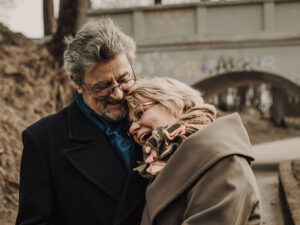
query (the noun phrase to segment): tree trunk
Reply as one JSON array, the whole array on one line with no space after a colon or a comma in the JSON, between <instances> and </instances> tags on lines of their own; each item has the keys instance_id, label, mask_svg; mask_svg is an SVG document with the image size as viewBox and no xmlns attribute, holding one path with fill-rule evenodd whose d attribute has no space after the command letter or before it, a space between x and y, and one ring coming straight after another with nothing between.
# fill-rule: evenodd
<instances>
[{"instance_id":1,"label":"tree trunk","mask_svg":"<svg viewBox=\"0 0 300 225\"><path fill-rule=\"evenodd\" d=\"M63 64L63 53L66 46L64 40L66 36L72 35L74 36L80 27L84 22L86 17L86 13L89 6L89 0L60 0L60 5L58 23L58 28L52 39L48 44L48 48L50 52L61 65Z\"/></svg>"},{"instance_id":2,"label":"tree trunk","mask_svg":"<svg viewBox=\"0 0 300 225\"><path fill-rule=\"evenodd\" d=\"M50 35L55 33L56 27L56 21L54 17L53 0L43 0L43 10L44 28L44 35Z\"/></svg>"},{"instance_id":3,"label":"tree trunk","mask_svg":"<svg viewBox=\"0 0 300 225\"><path fill-rule=\"evenodd\" d=\"M162 4L162 0L155 0L154 3L155 4Z\"/></svg>"}]
</instances>

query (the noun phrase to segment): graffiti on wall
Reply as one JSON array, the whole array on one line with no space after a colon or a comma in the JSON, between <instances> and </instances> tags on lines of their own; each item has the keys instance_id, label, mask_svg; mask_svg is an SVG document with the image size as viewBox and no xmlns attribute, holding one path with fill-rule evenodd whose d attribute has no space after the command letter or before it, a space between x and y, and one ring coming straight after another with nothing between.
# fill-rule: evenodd
<instances>
[{"instance_id":1,"label":"graffiti on wall","mask_svg":"<svg viewBox=\"0 0 300 225\"><path fill-rule=\"evenodd\" d=\"M202 59L198 61L190 59L183 62L178 63L174 61L170 58L168 54L155 52L143 55L139 57L135 67L137 69L137 73L142 73L149 76L169 76L177 78L196 78L210 76L234 71L238 71L259 69L263 69L274 70L276 65L276 58L271 55L267 55L260 57L228 57L221 56L215 59Z\"/></svg>"},{"instance_id":2,"label":"graffiti on wall","mask_svg":"<svg viewBox=\"0 0 300 225\"><path fill-rule=\"evenodd\" d=\"M179 77L198 77L202 74L214 75L233 71L242 70L251 70L260 68L261 69L275 69L276 58L271 55L267 55L260 58L258 57L252 57L254 58L246 57L235 58L233 57L225 57L221 56L216 59L197 61L193 60L185 62L174 67L174 76Z\"/></svg>"}]
</instances>

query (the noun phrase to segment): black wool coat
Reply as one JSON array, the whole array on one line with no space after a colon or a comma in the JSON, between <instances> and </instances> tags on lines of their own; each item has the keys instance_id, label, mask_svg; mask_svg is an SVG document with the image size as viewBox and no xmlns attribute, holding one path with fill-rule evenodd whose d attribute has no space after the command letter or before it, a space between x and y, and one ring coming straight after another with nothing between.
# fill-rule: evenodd
<instances>
[{"instance_id":1,"label":"black wool coat","mask_svg":"<svg viewBox=\"0 0 300 225\"><path fill-rule=\"evenodd\" d=\"M112 225L139 225L145 201L144 198L147 181L134 172L129 172L122 160L115 151L101 130L85 117L74 101L67 107L58 113L44 118L27 128L22 135L24 148L21 163L19 208L16 225ZM136 145L131 158L131 167L135 167L135 162L142 158L141 152Z\"/></svg>"}]
</instances>

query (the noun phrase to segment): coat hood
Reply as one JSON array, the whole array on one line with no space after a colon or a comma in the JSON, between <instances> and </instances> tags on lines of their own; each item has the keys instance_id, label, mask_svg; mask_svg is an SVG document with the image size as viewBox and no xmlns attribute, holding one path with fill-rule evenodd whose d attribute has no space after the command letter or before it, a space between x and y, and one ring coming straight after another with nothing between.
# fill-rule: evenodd
<instances>
[{"instance_id":1,"label":"coat hood","mask_svg":"<svg viewBox=\"0 0 300 225\"><path fill-rule=\"evenodd\" d=\"M239 115L235 113L230 115L219 118L213 122L187 138L178 148L162 171L149 186L146 192L146 196L150 219L152 221L158 213L181 194L213 165L220 160L225 157L233 155L238 155L247 159L250 165L254 159L251 154L251 144L248 135Z\"/></svg>"}]
</instances>

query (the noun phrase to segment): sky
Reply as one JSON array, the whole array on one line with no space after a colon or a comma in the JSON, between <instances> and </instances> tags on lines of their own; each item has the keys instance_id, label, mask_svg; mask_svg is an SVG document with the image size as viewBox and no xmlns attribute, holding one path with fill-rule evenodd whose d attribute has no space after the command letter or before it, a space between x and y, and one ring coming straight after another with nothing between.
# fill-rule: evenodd
<instances>
[{"instance_id":1,"label":"sky","mask_svg":"<svg viewBox=\"0 0 300 225\"><path fill-rule=\"evenodd\" d=\"M43 36L43 15L42 0L16 0L15 5L11 6L3 7L5 6L0 6L0 22L7 26L11 30L15 32L21 32L26 36L30 38L39 38ZM58 0L54 0L54 6L57 10L59 1Z\"/></svg>"}]
</instances>

